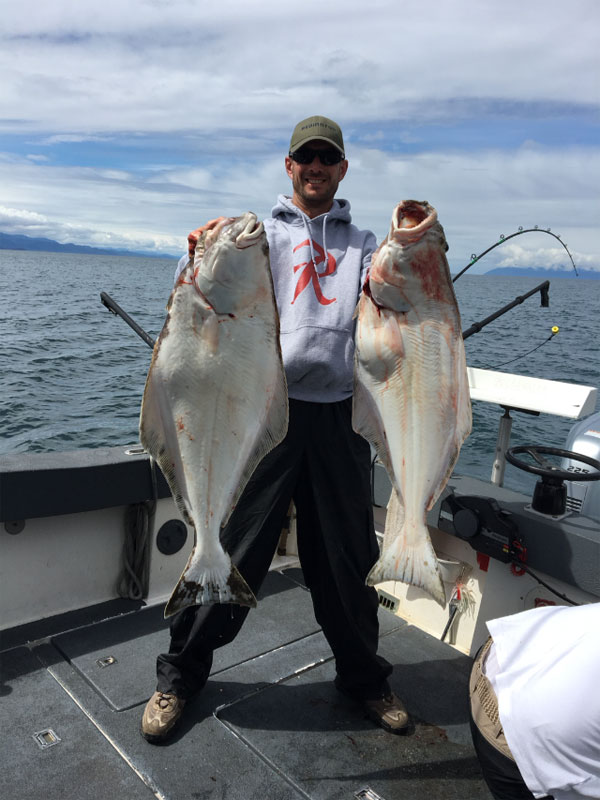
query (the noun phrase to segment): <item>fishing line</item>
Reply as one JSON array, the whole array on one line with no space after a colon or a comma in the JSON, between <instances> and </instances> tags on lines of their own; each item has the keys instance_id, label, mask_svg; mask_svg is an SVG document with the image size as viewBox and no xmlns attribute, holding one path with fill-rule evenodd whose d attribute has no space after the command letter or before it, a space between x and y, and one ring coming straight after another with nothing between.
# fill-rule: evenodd
<instances>
[{"instance_id":1,"label":"fishing line","mask_svg":"<svg viewBox=\"0 0 600 800\"><path fill-rule=\"evenodd\" d=\"M487 366L483 368L487 369L497 369L512 363L534 352L539 349L548 342L555 336L559 333L559 327L554 325L551 331L551 335L546 339L532 349L508 361L498 364L494 366Z\"/></svg>"},{"instance_id":2,"label":"fishing line","mask_svg":"<svg viewBox=\"0 0 600 800\"><path fill-rule=\"evenodd\" d=\"M452 279L455 283L467 270L488 253L500 245L513 238L528 233L544 233L550 235L559 242L566 252L570 260L576 275L579 275L573 258L567 246L562 240L560 236L552 232L550 228L544 229L536 225L532 228L525 229L521 225L516 232L507 236L501 234L498 241L478 255L473 253L471 256L471 261Z\"/></svg>"}]
</instances>

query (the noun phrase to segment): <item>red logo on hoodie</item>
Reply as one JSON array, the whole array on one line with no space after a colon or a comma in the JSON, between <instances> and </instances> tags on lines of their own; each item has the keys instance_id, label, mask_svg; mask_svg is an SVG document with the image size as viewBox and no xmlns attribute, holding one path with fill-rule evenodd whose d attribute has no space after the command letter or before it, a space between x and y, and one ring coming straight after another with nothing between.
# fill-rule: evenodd
<instances>
[{"instance_id":1,"label":"red logo on hoodie","mask_svg":"<svg viewBox=\"0 0 600 800\"><path fill-rule=\"evenodd\" d=\"M337 265L335 259L331 253L327 253L327 268L322 272L318 272L315 264L312 260L298 264L293 267L295 273L302 269L299 275L292 303L293 304L302 291L311 283L318 301L321 305L327 305L336 301L336 298L328 299L322 293L319 281L324 277L334 273ZM325 261L325 251L317 242L312 241L313 249L316 255L316 263L320 264ZM308 239L295 247L293 251L294 253L301 248L311 245Z\"/></svg>"}]
</instances>

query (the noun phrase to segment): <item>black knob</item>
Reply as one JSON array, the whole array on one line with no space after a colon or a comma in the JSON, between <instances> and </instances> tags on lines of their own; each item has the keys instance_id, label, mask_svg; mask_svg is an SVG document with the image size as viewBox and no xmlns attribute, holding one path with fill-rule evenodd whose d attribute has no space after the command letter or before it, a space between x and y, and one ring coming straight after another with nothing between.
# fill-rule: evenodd
<instances>
[{"instance_id":1,"label":"black knob","mask_svg":"<svg viewBox=\"0 0 600 800\"><path fill-rule=\"evenodd\" d=\"M480 527L479 517L476 511L466 508L462 508L455 513L453 517L453 522L456 533L460 538L467 539L471 538L479 533Z\"/></svg>"}]
</instances>

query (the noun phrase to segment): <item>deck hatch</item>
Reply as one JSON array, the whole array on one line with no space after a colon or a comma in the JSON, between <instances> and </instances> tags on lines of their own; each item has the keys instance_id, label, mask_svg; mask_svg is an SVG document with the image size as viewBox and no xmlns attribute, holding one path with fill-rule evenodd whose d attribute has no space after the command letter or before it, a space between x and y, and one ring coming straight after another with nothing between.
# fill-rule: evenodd
<instances>
[{"instance_id":1,"label":"deck hatch","mask_svg":"<svg viewBox=\"0 0 600 800\"><path fill-rule=\"evenodd\" d=\"M369 787L364 787L364 788L355 793L354 796L358 800L384 800L384 798Z\"/></svg>"},{"instance_id":2,"label":"deck hatch","mask_svg":"<svg viewBox=\"0 0 600 800\"><path fill-rule=\"evenodd\" d=\"M112 665L117 663L117 659L113 656L108 656L97 659L96 663L99 668L105 668Z\"/></svg>"},{"instance_id":3,"label":"deck hatch","mask_svg":"<svg viewBox=\"0 0 600 800\"><path fill-rule=\"evenodd\" d=\"M41 749L46 749L60 742L61 740L53 730L48 728L31 735Z\"/></svg>"}]
</instances>

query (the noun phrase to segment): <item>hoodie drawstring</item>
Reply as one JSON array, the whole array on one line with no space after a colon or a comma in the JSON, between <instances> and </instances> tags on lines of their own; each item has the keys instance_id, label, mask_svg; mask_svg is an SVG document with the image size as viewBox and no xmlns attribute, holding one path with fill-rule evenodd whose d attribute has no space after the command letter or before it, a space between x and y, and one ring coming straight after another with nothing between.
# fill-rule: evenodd
<instances>
[{"instance_id":1,"label":"hoodie drawstring","mask_svg":"<svg viewBox=\"0 0 600 800\"><path fill-rule=\"evenodd\" d=\"M310 249L312 262L314 266L315 272L317 269L317 261L313 246L313 241L308 222L308 217L302 212L300 212L302 217L304 228L305 229ZM327 267L328 264L328 254L326 236L326 224L330 214L325 214L323 218L322 236L324 256L324 262Z\"/></svg>"}]
</instances>

